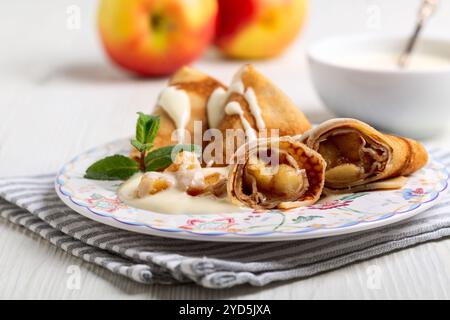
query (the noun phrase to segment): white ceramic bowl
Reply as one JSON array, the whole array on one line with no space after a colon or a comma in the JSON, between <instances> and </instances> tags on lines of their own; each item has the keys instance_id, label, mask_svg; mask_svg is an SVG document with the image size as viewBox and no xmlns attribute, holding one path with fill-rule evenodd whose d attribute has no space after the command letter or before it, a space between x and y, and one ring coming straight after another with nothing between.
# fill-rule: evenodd
<instances>
[{"instance_id":1,"label":"white ceramic bowl","mask_svg":"<svg viewBox=\"0 0 450 320\"><path fill-rule=\"evenodd\" d=\"M377 52L401 52L406 39L398 38L388 38L370 35L336 37L323 40L311 47L308 53L311 77L318 93L325 105L338 116L356 118L369 123L382 130L415 138L423 138L433 136L450 123L450 65L439 68L413 70L378 69L371 66L353 66L351 59L359 53L363 54ZM415 52L443 57L450 59L450 40L422 39ZM351 61L344 61L346 56Z\"/></svg>"}]
</instances>

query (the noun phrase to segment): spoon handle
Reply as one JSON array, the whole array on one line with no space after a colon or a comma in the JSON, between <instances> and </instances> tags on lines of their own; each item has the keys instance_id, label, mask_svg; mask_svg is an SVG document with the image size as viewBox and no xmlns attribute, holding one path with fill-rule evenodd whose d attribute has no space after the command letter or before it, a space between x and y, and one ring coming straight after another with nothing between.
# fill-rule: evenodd
<instances>
[{"instance_id":1,"label":"spoon handle","mask_svg":"<svg viewBox=\"0 0 450 320\"><path fill-rule=\"evenodd\" d=\"M398 63L401 68L406 67L409 61L412 52L416 44L421 31L427 20L431 17L434 12L437 5L437 0L424 0L419 11L418 17L415 28L413 33L409 39L407 45L404 50L400 56Z\"/></svg>"}]
</instances>

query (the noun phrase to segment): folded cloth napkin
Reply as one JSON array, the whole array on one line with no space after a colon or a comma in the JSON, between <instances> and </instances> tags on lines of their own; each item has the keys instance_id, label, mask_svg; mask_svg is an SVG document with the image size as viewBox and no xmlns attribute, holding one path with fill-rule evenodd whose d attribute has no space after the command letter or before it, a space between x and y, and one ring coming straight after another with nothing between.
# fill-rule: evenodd
<instances>
[{"instance_id":1,"label":"folded cloth napkin","mask_svg":"<svg viewBox=\"0 0 450 320\"><path fill-rule=\"evenodd\" d=\"M0 179L0 215L15 224L21 225L38 234L63 250L86 261L94 263L138 282L150 284L154 283L167 284L193 282L205 287L214 288L225 288L247 283L256 286L262 286L275 281L306 277L380 255L428 241L440 239L450 235L450 195L446 196L440 204L425 212L405 221L381 228L348 235L309 240L265 243L231 243L203 242L171 239L142 235L110 227L85 218L64 205L59 199L54 190L54 175L37 176ZM450 166L450 152L443 150L434 150L433 157Z\"/></svg>"}]
</instances>

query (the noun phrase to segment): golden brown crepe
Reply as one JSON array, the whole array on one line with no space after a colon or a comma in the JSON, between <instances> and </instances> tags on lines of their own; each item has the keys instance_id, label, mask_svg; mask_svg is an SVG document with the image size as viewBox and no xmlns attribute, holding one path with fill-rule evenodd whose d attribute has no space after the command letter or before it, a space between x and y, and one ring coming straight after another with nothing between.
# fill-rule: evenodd
<instances>
[{"instance_id":1,"label":"golden brown crepe","mask_svg":"<svg viewBox=\"0 0 450 320\"><path fill-rule=\"evenodd\" d=\"M423 167L428 162L428 156L426 150L419 142L406 138L381 133L367 124L358 120L346 118L328 120L303 135L299 140L320 153L327 163L325 183L325 193L336 193L367 190L400 188L405 181L399 177L408 175ZM387 181L383 179L392 179Z\"/></svg>"},{"instance_id":2,"label":"golden brown crepe","mask_svg":"<svg viewBox=\"0 0 450 320\"><path fill-rule=\"evenodd\" d=\"M310 129L311 125L305 116L282 91L278 88L268 79L260 73L251 65L245 65L235 74L232 84L228 87L227 98L224 104L225 110L227 105L234 102L238 103L249 126L254 130L257 137L271 137L271 129L278 130L278 136L292 136L301 134ZM239 129L247 131L241 117L236 114L227 114L226 112L218 128L222 131L225 138L227 129ZM237 139L233 141L226 141L227 144L232 144L231 151L235 151L243 142ZM251 97L255 98L254 108L250 105ZM268 131L263 135L259 134L264 129ZM232 155L228 152L227 156L228 158Z\"/></svg>"},{"instance_id":3,"label":"golden brown crepe","mask_svg":"<svg viewBox=\"0 0 450 320\"><path fill-rule=\"evenodd\" d=\"M248 206L255 209L269 209L274 208L287 209L314 204L320 197L324 184L326 162L318 153L290 137L285 136L277 139L260 139L241 146L232 160L237 163L231 165L228 178L227 187L228 196L234 204Z\"/></svg>"},{"instance_id":4,"label":"golden brown crepe","mask_svg":"<svg viewBox=\"0 0 450 320\"><path fill-rule=\"evenodd\" d=\"M258 104L261 110L261 115L267 129L280 129L280 136L292 136L301 134L310 129L311 125L305 116L282 91L278 88L268 79L256 70L252 65L249 64L242 67L235 76L233 82L241 81L245 90L252 88L256 96ZM249 105L242 92L233 92L226 101L226 104L230 102L235 101L239 103L244 111L245 117L252 127L258 131L257 123L252 115ZM222 130L231 128L234 129L244 129L238 115L225 115L219 128ZM234 87L231 84L230 88Z\"/></svg>"},{"instance_id":5,"label":"golden brown crepe","mask_svg":"<svg viewBox=\"0 0 450 320\"><path fill-rule=\"evenodd\" d=\"M208 127L206 109L207 102L212 92L217 88L227 88L217 80L197 70L190 67L183 67L173 75L169 81L169 86L172 86L180 90L184 90L189 96L191 110L190 114L190 118L185 129L190 133L192 141L194 138L194 121L201 121L202 125L201 136ZM153 113L160 116L160 127L157 135L154 141L154 148L177 144L177 141L172 140L172 134L177 128L171 117L160 106L156 106ZM133 158L138 156L138 151L134 148L131 154Z\"/></svg>"}]
</instances>

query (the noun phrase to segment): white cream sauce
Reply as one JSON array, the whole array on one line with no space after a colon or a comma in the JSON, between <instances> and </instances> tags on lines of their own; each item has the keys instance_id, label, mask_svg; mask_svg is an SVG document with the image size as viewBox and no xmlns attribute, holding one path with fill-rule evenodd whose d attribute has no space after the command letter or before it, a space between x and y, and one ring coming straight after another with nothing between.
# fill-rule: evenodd
<instances>
[{"instance_id":1,"label":"white cream sauce","mask_svg":"<svg viewBox=\"0 0 450 320\"><path fill-rule=\"evenodd\" d=\"M383 52L360 52L362 53L347 54L344 56L336 56L335 61L339 64L343 64L350 67L356 67L374 70L401 70L398 65L399 53ZM414 52L411 56L407 66L404 70L437 70L441 68L450 68L450 57L446 57L418 52Z\"/></svg>"},{"instance_id":2,"label":"white cream sauce","mask_svg":"<svg viewBox=\"0 0 450 320\"><path fill-rule=\"evenodd\" d=\"M210 128L217 128L224 116L224 106L229 95L223 88L219 87L220 88L216 88L208 99L207 108L208 123Z\"/></svg>"},{"instance_id":3,"label":"white cream sauce","mask_svg":"<svg viewBox=\"0 0 450 320\"><path fill-rule=\"evenodd\" d=\"M250 210L249 208L245 208L234 205L225 197L219 198L212 195L194 196L190 196L185 192L175 187L170 188L155 194L146 196L142 198L136 198L136 191L141 180L142 174L137 174L122 184L118 190L118 196L121 201L132 207L160 213L173 214L212 214L238 212ZM205 168L205 174L226 170L228 168Z\"/></svg>"},{"instance_id":4,"label":"white cream sauce","mask_svg":"<svg viewBox=\"0 0 450 320\"><path fill-rule=\"evenodd\" d=\"M189 120L191 116L191 109L189 97L187 93L174 87L166 87L161 93L158 100L158 105L167 113L174 123L177 129L177 136L178 143L184 143L185 135L185 129Z\"/></svg>"},{"instance_id":5,"label":"white cream sauce","mask_svg":"<svg viewBox=\"0 0 450 320\"><path fill-rule=\"evenodd\" d=\"M252 127L245 117L242 109L239 103L234 101L229 103L228 103L225 108L225 113L228 115L239 115L242 124L249 140L256 140L257 136L256 132Z\"/></svg>"},{"instance_id":6,"label":"white cream sauce","mask_svg":"<svg viewBox=\"0 0 450 320\"><path fill-rule=\"evenodd\" d=\"M182 188L183 191L189 187L197 187L201 188L204 184L204 180L205 174L202 168L195 168L197 169L190 170L182 169L174 173L177 177L178 182L178 186Z\"/></svg>"},{"instance_id":7,"label":"white cream sauce","mask_svg":"<svg viewBox=\"0 0 450 320\"><path fill-rule=\"evenodd\" d=\"M265 123L262 117L261 110L260 106L258 104L256 95L253 89L248 87L244 95L244 96L248 104L251 111L251 113L255 120L257 126L259 130L261 130L265 129Z\"/></svg>"},{"instance_id":8,"label":"white cream sauce","mask_svg":"<svg viewBox=\"0 0 450 320\"><path fill-rule=\"evenodd\" d=\"M245 88L243 83L241 79L237 79L239 80L234 80L230 86L229 85L228 92L228 96L234 93L244 94Z\"/></svg>"},{"instance_id":9,"label":"white cream sauce","mask_svg":"<svg viewBox=\"0 0 450 320\"><path fill-rule=\"evenodd\" d=\"M211 95L208 100L207 106L208 122L210 128L217 128L223 118L225 113L224 110L226 102L231 95L231 94L235 92L243 95L245 90L244 85L240 79L233 81L226 91L222 88L216 88Z\"/></svg>"},{"instance_id":10,"label":"white cream sauce","mask_svg":"<svg viewBox=\"0 0 450 320\"><path fill-rule=\"evenodd\" d=\"M223 118L224 114L238 114L247 133L249 139L256 139L256 134L253 129L243 115L243 111L241 107L237 108L237 102L232 102L225 106L226 102L232 93L237 93L243 96L249 105L250 111L255 120L258 130L262 130L266 128L265 123L262 117L261 109L258 103L256 95L253 89L249 87L246 89L241 79L241 75L243 71L242 67L235 75L232 82L227 91L221 88L217 88L211 95L208 101L207 107L209 127L212 128L217 128ZM229 112L225 111L228 107Z\"/></svg>"}]
</instances>

